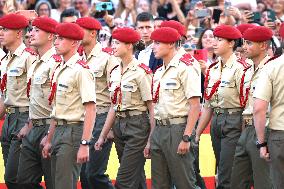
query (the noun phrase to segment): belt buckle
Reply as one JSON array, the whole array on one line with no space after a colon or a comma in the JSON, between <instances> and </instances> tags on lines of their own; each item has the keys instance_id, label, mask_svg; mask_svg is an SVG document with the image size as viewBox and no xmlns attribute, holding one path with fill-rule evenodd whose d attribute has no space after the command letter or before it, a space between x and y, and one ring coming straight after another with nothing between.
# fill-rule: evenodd
<instances>
[{"instance_id":1,"label":"belt buckle","mask_svg":"<svg viewBox=\"0 0 284 189\"><path fill-rule=\"evenodd\" d=\"M118 111L117 110L116 115L118 118L122 117L122 115L120 111Z\"/></svg>"},{"instance_id":2,"label":"belt buckle","mask_svg":"<svg viewBox=\"0 0 284 189\"><path fill-rule=\"evenodd\" d=\"M9 114L11 114L11 108L7 107L6 109L6 113Z\"/></svg>"},{"instance_id":3,"label":"belt buckle","mask_svg":"<svg viewBox=\"0 0 284 189\"><path fill-rule=\"evenodd\" d=\"M39 125L39 120L35 119L31 121L33 122L32 123L36 125Z\"/></svg>"},{"instance_id":4,"label":"belt buckle","mask_svg":"<svg viewBox=\"0 0 284 189\"><path fill-rule=\"evenodd\" d=\"M220 109L218 108L216 108L215 111L216 114L219 114L220 113Z\"/></svg>"}]
</instances>

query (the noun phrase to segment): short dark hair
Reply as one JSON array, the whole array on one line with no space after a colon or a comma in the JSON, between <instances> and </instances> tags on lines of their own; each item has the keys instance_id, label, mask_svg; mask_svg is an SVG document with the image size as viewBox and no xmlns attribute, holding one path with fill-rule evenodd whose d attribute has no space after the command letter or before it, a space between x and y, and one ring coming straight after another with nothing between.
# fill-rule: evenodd
<instances>
[{"instance_id":1,"label":"short dark hair","mask_svg":"<svg viewBox=\"0 0 284 189\"><path fill-rule=\"evenodd\" d=\"M157 17L153 20L155 21L159 20L158 21L160 20L163 21L168 20L166 18L162 17Z\"/></svg>"},{"instance_id":2,"label":"short dark hair","mask_svg":"<svg viewBox=\"0 0 284 189\"><path fill-rule=\"evenodd\" d=\"M147 12L143 12L139 14L138 14L136 18L136 26L137 24L138 21L143 22L150 21L154 21L153 15Z\"/></svg>"},{"instance_id":3,"label":"short dark hair","mask_svg":"<svg viewBox=\"0 0 284 189\"><path fill-rule=\"evenodd\" d=\"M63 18L68 17L76 16L78 19L80 16L79 10L78 12L75 8L71 7L72 8L68 8L63 11L60 16L60 22L62 22Z\"/></svg>"}]
</instances>

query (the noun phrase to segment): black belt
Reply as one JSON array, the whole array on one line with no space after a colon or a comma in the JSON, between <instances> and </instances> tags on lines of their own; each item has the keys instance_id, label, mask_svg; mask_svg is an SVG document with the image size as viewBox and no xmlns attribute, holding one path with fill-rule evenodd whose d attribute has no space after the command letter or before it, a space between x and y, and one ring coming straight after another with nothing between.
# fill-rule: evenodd
<instances>
[{"instance_id":1,"label":"black belt","mask_svg":"<svg viewBox=\"0 0 284 189\"><path fill-rule=\"evenodd\" d=\"M31 119L33 126L38 126L49 125L51 123L51 119L49 118L46 118L42 119Z\"/></svg>"}]
</instances>

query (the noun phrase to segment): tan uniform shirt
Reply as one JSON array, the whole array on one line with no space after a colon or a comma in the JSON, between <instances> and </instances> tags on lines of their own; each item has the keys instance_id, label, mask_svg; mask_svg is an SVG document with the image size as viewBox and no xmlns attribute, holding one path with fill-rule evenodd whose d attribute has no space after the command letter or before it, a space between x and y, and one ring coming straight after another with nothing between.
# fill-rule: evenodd
<instances>
[{"instance_id":1,"label":"tan uniform shirt","mask_svg":"<svg viewBox=\"0 0 284 189\"><path fill-rule=\"evenodd\" d=\"M46 52L43 56L34 63L32 65L28 72L28 81L31 77L30 93L30 97L29 116L30 119L38 119L49 118L52 110L52 106L49 103L48 99L50 92L51 80L52 74L55 69L60 63L60 61L56 61L52 56L56 54L56 52L54 48L52 48Z\"/></svg>"},{"instance_id":2,"label":"tan uniform shirt","mask_svg":"<svg viewBox=\"0 0 284 189\"><path fill-rule=\"evenodd\" d=\"M260 75L254 92L253 97L256 98L269 102L271 107L269 127L274 130L284 130L284 118L283 120L284 114L284 79L283 75L284 71L284 55L281 55L281 56L271 61L265 65Z\"/></svg>"},{"instance_id":3,"label":"tan uniform shirt","mask_svg":"<svg viewBox=\"0 0 284 189\"><path fill-rule=\"evenodd\" d=\"M153 96L155 99L158 90L159 92L158 98L154 108L154 117L159 120L169 118L179 117L183 117L188 115L189 108L188 99L192 97L201 97L201 78L200 69L198 70L192 65L187 65L180 60L183 54L177 53L170 62L166 68L164 65L155 72L153 80Z\"/></svg>"},{"instance_id":4,"label":"tan uniform shirt","mask_svg":"<svg viewBox=\"0 0 284 189\"><path fill-rule=\"evenodd\" d=\"M134 58L133 59L128 65L124 72L122 73L122 62L120 65L117 69L120 71L121 75L121 81L120 85L121 91L119 92L117 93L116 98L115 96L113 90L111 93L112 98L115 98L117 99L116 104L114 104L114 107L115 111L122 111L131 110L146 111L147 109L146 101L151 101L152 99L151 90L152 74L147 74L145 70L139 66L139 65L138 61ZM120 98L120 93L121 92L121 101Z\"/></svg>"},{"instance_id":5,"label":"tan uniform shirt","mask_svg":"<svg viewBox=\"0 0 284 189\"><path fill-rule=\"evenodd\" d=\"M27 95L27 72L34 61L36 61L36 56L25 50L26 46L22 43L15 51L12 55L9 51L7 56L2 60L1 67L1 78L3 78L3 74L7 73L7 81L6 90L4 96L4 102L6 106L22 107L29 106L29 101Z\"/></svg>"},{"instance_id":6,"label":"tan uniform shirt","mask_svg":"<svg viewBox=\"0 0 284 189\"><path fill-rule=\"evenodd\" d=\"M56 82L56 91L54 104L51 117L57 119L62 119L68 121L84 121L84 117L85 109L83 104L89 102L96 102L95 79L93 75L90 70L85 68L77 62L82 59L77 53L71 57L68 61L63 64L61 64L59 68L55 71L52 83L53 82Z\"/></svg>"},{"instance_id":7,"label":"tan uniform shirt","mask_svg":"<svg viewBox=\"0 0 284 189\"><path fill-rule=\"evenodd\" d=\"M214 84L219 80L221 75L221 82L217 90L211 98L210 100L206 101L205 105L206 107L217 108L239 108L241 107L240 102L239 95L241 79L243 73L244 67L242 64L237 61L237 58L235 54L232 54L226 63L222 66L221 61L221 59L219 59L217 64L210 69L209 80L208 86L207 89L207 94L211 94L210 93Z\"/></svg>"},{"instance_id":8,"label":"tan uniform shirt","mask_svg":"<svg viewBox=\"0 0 284 189\"><path fill-rule=\"evenodd\" d=\"M245 88L250 87L249 95L248 96L248 100L245 108L243 112L244 117L248 117L252 118L253 114L253 94L258 81L258 79L264 65L270 58L269 56L266 56L259 64L257 68L255 70L253 65L246 71L245 76L244 91L243 93L245 97Z\"/></svg>"},{"instance_id":9,"label":"tan uniform shirt","mask_svg":"<svg viewBox=\"0 0 284 189\"><path fill-rule=\"evenodd\" d=\"M108 89L113 89L117 86L119 85L120 80L119 78L121 73L120 73L118 69L114 69L114 67L118 65L119 63L117 58L108 54L108 53L102 51L102 47L100 43L97 43L89 55L87 59L87 64L92 72L93 72L96 79L96 103L97 107L109 107L111 103L110 97L110 93Z\"/></svg>"}]
</instances>

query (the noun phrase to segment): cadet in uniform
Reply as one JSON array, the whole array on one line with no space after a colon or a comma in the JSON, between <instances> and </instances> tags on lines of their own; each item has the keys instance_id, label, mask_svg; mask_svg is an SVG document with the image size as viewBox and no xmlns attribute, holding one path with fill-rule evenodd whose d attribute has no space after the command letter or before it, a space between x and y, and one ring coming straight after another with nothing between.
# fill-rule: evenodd
<instances>
[{"instance_id":1,"label":"cadet in uniform","mask_svg":"<svg viewBox=\"0 0 284 189\"><path fill-rule=\"evenodd\" d=\"M5 58L1 62L1 89L6 109L6 116L2 131L1 141L3 158L5 167L5 182L9 189L17 188L17 177L18 163L20 152L21 138L18 138L18 134L28 120L29 102L27 95L27 72L32 63L36 60L35 54L23 44L23 34L24 30L28 25L28 21L24 16L13 14L9 14L0 18L0 25L1 27L0 32L1 44L5 46L9 51Z\"/></svg>"},{"instance_id":2,"label":"cadet in uniform","mask_svg":"<svg viewBox=\"0 0 284 189\"><path fill-rule=\"evenodd\" d=\"M195 60L188 54L181 54L177 52L177 42L180 38L179 34L175 29L167 27L163 27L154 31L151 36L151 39L154 40L153 49L156 58L162 58L165 64L156 71L153 80L153 101L155 104L154 108L156 124L155 128L151 136L151 152L150 150L152 169L152 189L171 189L173 184L179 189L200 188L195 185L196 179L193 164L194 159L193 152L190 148L193 130L199 115L200 107L200 98L201 94L200 75L191 62Z\"/></svg>"},{"instance_id":3,"label":"cadet in uniform","mask_svg":"<svg viewBox=\"0 0 284 189\"><path fill-rule=\"evenodd\" d=\"M284 69L284 55L282 55L275 59L270 61L264 66L263 70L260 75L253 95L254 99L253 114L254 121L257 137L257 145L260 151L260 157L264 159L269 162L270 166L270 174L272 181L273 188L278 189L284 188L284 160L283 162L284 154L284 126L283 118L284 114L284 79L283 75ZM269 126L270 131L268 137L268 142L266 139L265 124L266 126L266 117L267 109L270 102ZM283 33L284 25L282 24L280 31L280 35L283 40Z\"/></svg>"},{"instance_id":4,"label":"cadet in uniform","mask_svg":"<svg viewBox=\"0 0 284 189\"><path fill-rule=\"evenodd\" d=\"M44 174L47 189L52 188L51 175L50 169L51 169L50 159L44 159L42 156L42 149L40 145L41 140L45 137L48 131L50 123L50 116L52 109L51 105L49 104L48 97L50 93L50 87L52 74L55 69L61 62L61 57L57 55L53 45L55 29L57 22L51 18L45 17L39 17L32 22L33 28L30 34L31 38L31 45L37 48L39 56L37 61L33 63L28 72L28 95L30 99L29 112L29 122L25 126L25 130L19 134L23 137L22 147L19 161L18 178L19 187L23 189L39 188L42 177Z\"/></svg>"},{"instance_id":5,"label":"cadet in uniform","mask_svg":"<svg viewBox=\"0 0 284 189\"><path fill-rule=\"evenodd\" d=\"M94 144L98 139L102 130L108 113L111 105L111 101L109 95L109 88L115 88L115 85L120 83L113 80L116 71L117 73L115 78L119 78L120 74L118 70L114 68L118 66L118 61L115 57L110 55L111 53L102 48L101 44L97 41L97 37L98 33L101 28L100 22L93 18L89 17L83 17L85 18L80 18L75 22L83 28L85 34L82 43L87 59L87 64L90 69L94 74L96 79L96 104L97 112L95 126L94 126L92 142ZM90 161L86 163L86 170L81 170L81 174L80 178L82 183L82 171L85 171L85 175L87 176L88 184L90 186L83 186L84 188L109 189L113 188L111 181L105 173L107 166L112 145L112 140L106 140L102 147L102 151L95 151L94 146L90 146Z\"/></svg>"},{"instance_id":6,"label":"cadet in uniform","mask_svg":"<svg viewBox=\"0 0 284 189\"><path fill-rule=\"evenodd\" d=\"M210 65L205 76L204 89L205 87L204 98L206 99L196 132L196 140L199 141L199 138L203 131L210 121L212 115L213 115L210 134L211 134L213 148L218 168L217 174L218 178L218 188L229 189L234 155L237 142L241 134L242 119L243 103L240 99L240 86L243 70L248 66L242 59L237 57L234 53L237 44L236 40L241 38L242 36L239 30L234 27L226 25L219 25L214 31L215 41L213 45L214 53L220 57L218 61Z\"/></svg>"},{"instance_id":7,"label":"cadet in uniform","mask_svg":"<svg viewBox=\"0 0 284 189\"><path fill-rule=\"evenodd\" d=\"M120 85L111 93L112 105L103 129L96 145L96 149L100 149L105 139L108 132L112 126L115 120L115 115L117 118L113 128L114 134L114 138L120 164L117 175L115 187L118 189L131 189L146 188L144 167L145 159L143 152L144 148L148 152L150 143L148 139L150 132L150 124L153 128L153 110L151 88L152 77L150 68L143 64L139 64L137 60L133 56L135 45L140 39L140 35L134 30L130 28L120 28L113 31L113 46L114 56L121 58L120 66L117 69L121 72L120 81Z\"/></svg>"},{"instance_id":8,"label":"cadet in uniform","mask_svg":"<svg viewBox=\"0 0 284 189\"><path fill-rule=\"evenodd\" d=\"M95 81L94 77L86 65L84 61L80 60L77 50L84 35L84 31L76 23L63 23L57 25L56 30L57 36L54 43L57 54L63 56L63 63L56 69L52 78L52 87L50 96L50 100L54 99L54 104L51 116L51 118L55 119L56 124L56 128L52 121L45 146L43 150L43 155L47 157L50 146L50 140L52 137L51 162L51 168L53 187L55 189L67 189L76 188L78 179L80 173L81 163L86 163L89 159L89 146L95 120L95 116L96 108L95 104L96 100Z\"/></svg>"},{"instance_id":9,"label":"cadet in uniform","mask_svg":"<svg viewBox=\"0 0 284 189\"><path fill-rule=\"evenodd\" d=\"M246 30L244 33L243 37L245 41L243 47L246 57L252 60L255 64L250 67L246 69L244 73L241 86L244 86L242 90L246 106L243 113L243 124L244 128L237 144L234 160L231 181L231 189L250 189L252 186L257 189L271 189L272 187L271 181L269 175L269 166L267 162L259 157L259 153L256 145L255 144L256 138L256 134L254 126L253 117L253 92L258 81L259 75L261 72L264 65L270 58L267 53L270 43L272 36L272 31L268 28L261 26L256 26Z\"/></svg>"}]
</instances>

